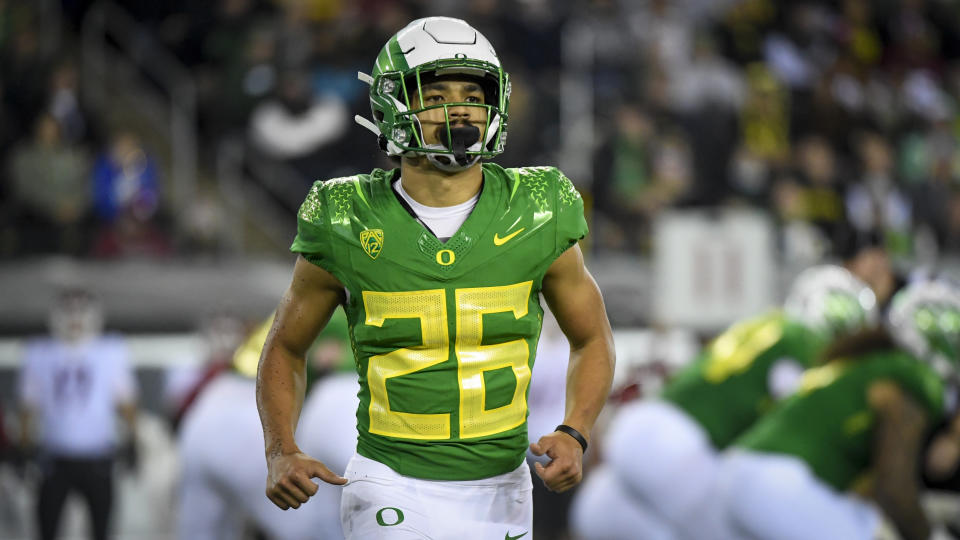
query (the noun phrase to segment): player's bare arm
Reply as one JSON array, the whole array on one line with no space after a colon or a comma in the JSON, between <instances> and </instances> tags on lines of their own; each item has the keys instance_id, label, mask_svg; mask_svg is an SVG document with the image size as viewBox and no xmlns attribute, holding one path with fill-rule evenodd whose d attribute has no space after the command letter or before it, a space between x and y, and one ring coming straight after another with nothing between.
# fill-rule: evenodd
<instances>
[{"instance_id":1,"label":"player's bare arm","mask_svg":"<svg viewBox=\"0 0 960 540\"><path fill-rule=\"evenodd\" d=\"M344 299L343 286L333 275L300 256L295 266L291 284L281 300L271 329L264 345L257 376L256 397L261 420L263 426L268 473L266 493L268 498L282 509L297 508L317 491L317 487L310 479L315 477L332 484L343 485L346 480L328 469L325 465L301 452L293 438L304 396L306 384L306 352L315 337L328 321L334 310Z\"/></svg>"},{"instance_id":2,"label":"player's bare arm","mask_svg":"<svg viewBox=\"0 0 960 540\"><path fill-rule=\"evenodd\" d=\"M584 264L582 253L578 245L574 245L554 261L544 278L543 287L544 297L570 343L571 350L567 379L566 402L564 423L580 432L589 442L590 432L608 396L612 381L615 359L612 331L606 313L600 290ZM554 432L541 437L538 442L531 445L531 450L537 455L547 454L551 459L546 467L536 463L536 471L550 490L562 492L574 487L582 478L582 448L577 440L564 432Z\"/></svg>"},{"instance_id":3,"label":"player's bare arm","mask_svg":"<svg viewBox=\"0 0 960 540\"><path fill-rule=\"evenodd\" d=\"M919 503L920 487L916 467L918 456L922 446L927 423L927 419L922 409L915 403L894 383L887 381L878 381L869 388L868 400L878 419L875 431L873 463L874 481L870 494L896 527L901 536L906 540L929 538L930 532L929 524Z\"/></svg>"}]
</instances>

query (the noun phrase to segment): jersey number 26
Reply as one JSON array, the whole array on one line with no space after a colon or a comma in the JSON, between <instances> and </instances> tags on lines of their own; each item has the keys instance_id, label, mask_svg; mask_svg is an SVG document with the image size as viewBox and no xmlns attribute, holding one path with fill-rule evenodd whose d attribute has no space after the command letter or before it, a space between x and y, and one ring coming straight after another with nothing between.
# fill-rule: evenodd
<instances>
[{"instance_id":1,"label":"jersey number 26","mask_svg":"<svg viewBox=\"0 0 960 540\"><path fill-rule=\"evenodd\" d=\"M531 374L528 363L529 349L527 342L522 339L482 346L483 315L493 313L512 312L517 320L527 315L532 281L507 286L458 289L454 290L456 310L456 333L455 352L458 364L459 406L459 438L476 438L502 432L521 425L525 421L527 406L525 397ZM369 431L376 434L410 439L431 440L449 439L451 435L450 413L422 414L390 410L387 392L387 380L415 372L448 360L450 340L445 289L430 290L399 292L381 292L363 291L367 325L381 327L387 318L416 318L420 320L423 345L398 349L383 355L372 356L369 360L367 375L370 392ZM485 404L484 372L511 367L517 382L513 397L507 405L487 410Z\"/></svg>"}]
</instances>

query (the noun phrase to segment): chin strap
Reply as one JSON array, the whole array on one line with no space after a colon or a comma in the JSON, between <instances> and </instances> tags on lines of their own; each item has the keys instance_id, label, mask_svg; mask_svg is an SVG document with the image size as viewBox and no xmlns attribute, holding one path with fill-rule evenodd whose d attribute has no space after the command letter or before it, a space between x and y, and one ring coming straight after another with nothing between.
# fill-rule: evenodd
<instances>
[{"instance_id":1,"label":"chin strap","mask_svg":"<svg viewBox=\"0 0 960 540\"><path fill-rule=\"evenodd\" d=\"M425 147L426 152L423 153L431 163L439 169L446 172L456 172L464 170L474 165L479 161L481 156L477 155L466 155L466 160L462 164L451 156L447 147L439 144L433 144ZM481 149L481 144L477 142L464 150L478 153ZM444 153L432 152L429 150L435 150L444 151Z\"/></svg>"},{"instance_id":2,"label":"chin strap","mask_svg":"<svg viewBox=\"0 0 960 540\"><path fill-rule=\"evenodd\" d=\"M481 156L477 155L469 156L466 152L481 152L493 139L500 130L501 126L501 116L497 115L491 120L484 142L477 141L467 146L462 137L455 137L451 135L448 140L452 140L452 149L440 144L427 145L420 151L404 151L385 135L373 121L360 115L355 115L354 120L357 124L374 134L381 142L382 147L389 156L402 156L425 155L438 169L448 172L455 172L466 169L474 165L479 161ZM357 79L373 87L374 80L371 75L357 71ZM404 104L392 96L389 96L396 106L398 111L402 112L408 110ZM430 152L431 150L454 151L453 159L448 153ZM419 125L419 118L412 116L416 125L416 129L422 131Z\"/></svg>"}]
</instances>

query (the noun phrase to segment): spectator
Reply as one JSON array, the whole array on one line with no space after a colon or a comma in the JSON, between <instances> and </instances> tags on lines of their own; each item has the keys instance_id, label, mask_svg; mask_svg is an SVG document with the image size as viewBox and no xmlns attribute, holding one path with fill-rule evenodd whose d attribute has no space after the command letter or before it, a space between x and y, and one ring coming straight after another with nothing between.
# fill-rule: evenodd
<instances>
[{"instance_id":1,"label":"spectator","mask_svg":"<svg viewBox=\"0 0 960 540\"><path fill-rule=\"evenodd\" d=\"M243 130L255 105L274 91L277 80L275 63L276 47L275 30L267 24L233 29L243 40L236 43L237 48L221 59L222 64L215 69L206 68L201 88L203 103L201 111L207 132L217 137L233 134Z\"/></svg>"},{"instance_id":2,"label":"spectator","mask_svg":"<svg viewBox=\"0 0 960 540\"><path fill-rule=\"evenodd\" d=\"M42 467L36 513L38 530L41 540L56 539L64 503L71 493L77 493L85 499L90 514L91 538L102 540L107 538L113 502L113 468L119 445L115 425L118 414L125 422L127 431L124 455L130 465L135 465L136 433L136 383L129 365L128 353L121 337L102 335L102 312L98 301L86 290L68 290L61 294L50 314L51 333L49 337L33 340L27 345L20 380L21 427L21 448L37 448ZM33 419L38 419L39 437L34 439Z\"/></svg>"},{"instance_id":3,"label":"spectator","mask_svg":"<svg viewBox=\"0 0 960 540\"><path fill-rule=\"evenodd\" d=\"M45 106L46 95L45 91L49 65L47 55L44 50L44 41L32 22L26 22L31 18L20 16L18 25L11 29L11 34L7 45L0 49L0 61L2 61L6 99L14 112L20 125L30 125Z\"/></svg>"},{"instance_id":4,"label":"spectator","mask_svg":"<svg viewBox=\"0 0 960 540\"><path fill-rule=\"evenodd\" d=\"M913 134L904 138L901 145L901 175L908 181L914 207L914 225L918 233L924 232L936 238L936 245L945 246L951 244L950 205L953 191L960 187L956 182L960 170L955 169L960 148L948 122L938 122L924 135ZM920 245L917 249L919 257Z\"/></svg>"},{"instance_id":5,"label":"spectator","mask_svg":"<svg viewBox=\"0 0 960 540\"><path fill-rule=\"evenodd\" d=\"M791 265L807 266L820 259L828 250L823 237L815 227L806 220L806 202L804 190L799 180L794 175L783 173L773 180L770 195L772 208L780 226L780 236L781 252L784 260Z\"/></svg>"},{"instance_id":6,"label":"spectator","mask_svg":"<svg viewBox=\"0 0 960 540\"><path fill-rule=\"evenodd\" d=\"M93 186L96 215L104 223L113 223L124 214L131 214L139 220L148 220L156 214L159 204L158 170L153 160L146 152L136 135L127 131L121 131L113 138L108 149L99 156L93 170Z\"/></svg>"},{"instance_id":7,"label":"spectator","mask_svg":"<svg viewBox=\"0 0 960 540\"><path fill-rule=\"evenodd\" d=\"M714 205L723 202L729 195L730 186L727 176L730 159L737 142L738 113L741 109L747 93L743 75L737 67L717 53L712 39L704 33L697 38L690 62L681 69L676 69L669 88L673 110L680 114L690 148L689 155L684 158L692 162L694 184L691 195L694 202L705 205Z\"/></svg>"},{"instance_id":8,"label":"spectator","mask_svg":"<svg viewBox=\"0 0 960 540\"><path fill-rule=\"evenodd\" d=\"M741 114L741 136L746 147L749 151L773 164L784 165L790 154L789 95L765 65L757 63L747 67L747 95Z\"/></svg>"},{"instance_id":9,"label":"spectator","mask_svg":"<svg viewBox=\"0 0 960 540\"><path fill-rule=\"evenodd\" d=\"M48 112L55 118L62 129L63 139L70 144L76 144L83 143L88 133L88 124L85 112L81 106L79 92L77 66L71 61L64 61L52 73L50 82Z\"/></svg>"},{"instance_id":10,"label":"spectator","mask_svg":"<svg viewBox=\"0 0 960 540\"><path fill-rule=\"evenodd\" d=\"M834 150L822 136L808 136L800 141L796 149L796 164L802 184L802 218L816 227L828 249L832 249L835 244L845 232L845 214L837 164Z\"/></svg>"},{"instance_id":11,"label":"spectator","mask_svg":"<svg viewBox=\"0 0 960 540\"><path fill-rule=\"evenodd\" d=\"M311 158L321 148L339 139L349 127L348 105L336 94L316 96L312 93L307 74L301 71L287 71L281 78L277 95L259 104L252 113L249 128L250 141L256 149L272 158L286 162L298 170L305 179L312 180L319 170L323 170L322 164L315 163Z\"/></svg>"},{"instance_id":12,"label":"spectator","mask_svg":"<svg viewBox=\"0 0 960 540\"><path fill-rule=\"evenodd\" d=\"M644 206L646 192L650 189L651 149L656 133L656 126L639 105L627 103L619 106L614 119L614 131L599 152L596 174L597 180L595 192L599 207L612 222L613 228L601 237L607 248L639 250L642 242L639 238L648 226L648 216Z\"/></svg>"},{"instance_id":13,"label":"spectator","mask_svg":"<svg viewBox=\"0 0 960 540\"><path fill-rule=\"evenodd\" d=\"M65 144L61 136L61 128L52 116L44 114L36 121L33 140L22 144L13 150L9 162L15 208L18 215L19 248L22 253L53 252L81 253L86 243L86 220L89 214L90 197L87 179L87 158L82 150Z\"/></svg>"},{"instance_id":14,"label":"spectator","mask_svg":"<svg viewBox=\"0 0 960 540\"><path fill-rule=\"evenodd\" d=\"M690 149L683 134L677 130L658 129L646 112L636 104L624 104L617 110L615 133L601 151L604 158L599 161L597 195L598 202L616 226L604 239L610 247L641 252L648 248L651 222L656 213L685 199L688 195L692 180Z\"/></svg>"},{"instance_id":15,"label":"spectator","mask_svg":"<svg viewBox=\"0 0 960 540\"><path fill-rule=\"evenodd\" d=\"M894 174L892 153L888 141L878 133L867 133L861 137L857 148L860 165L860 177L850 188L846 194L845 203L852 227L859 234L868 234L872 231L879 231L883 236L893 258L902 258L910 254L910 230L912 223L912 206L910 201L902 191Z\"/></svg>"},{"instance_id":16,"label":"spectator","mask_svg":"<svg viewBox=\"0 0 960 540\"><path fill-rule=\"evenodd\" d=\"M108 148L101 153L94 166L92 178L95 214L100 226L93 250L96 256L115 256L133 254L163 255L170 251L169 242L163 233L159 221L160 198L158 166L135 134L129 131L120 131L113 137Z\"/></svg>"}]
</instances>

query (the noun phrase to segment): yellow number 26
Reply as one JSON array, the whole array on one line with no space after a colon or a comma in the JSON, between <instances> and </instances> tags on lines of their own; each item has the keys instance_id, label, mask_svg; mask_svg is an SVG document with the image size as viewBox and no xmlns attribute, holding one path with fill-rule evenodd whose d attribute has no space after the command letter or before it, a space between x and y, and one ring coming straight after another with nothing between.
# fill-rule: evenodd
<instances>
[{"instance_id":1,"label":"yellow number 26","mask_svg":"<svg viewBox=\"0 0 960 540\"><path fill-rule=\"evenodd\" d=\"M456 333L455 352L458 363L459 405L459 433L461 438L475 438L506 431L522 424L527 416L526 391L532 373L528 365L529 349L524 339L483 346L483 318L485 314L511 312L517 320L527 315L532 281L507 286L456 289ZM422 370L448 360L450 340L445 289L430 290L402 292L382 292L362 291L367 325L382 327L386 319L407 318L419 319L423 344L413 347L403 348L369 358L367 377L371 397L369 409L369 431L378 435L425 440L449 439L451 435L450 413L422 414L390 410L386 380ZM484 372L511 367L517 382L511 402L499 407L487 410Z\"/></svg>"}]
</instances>

